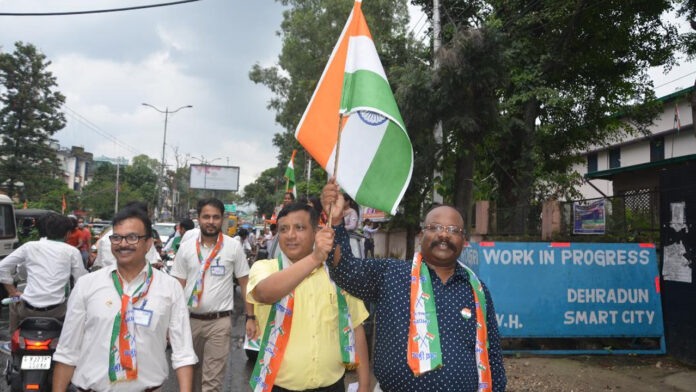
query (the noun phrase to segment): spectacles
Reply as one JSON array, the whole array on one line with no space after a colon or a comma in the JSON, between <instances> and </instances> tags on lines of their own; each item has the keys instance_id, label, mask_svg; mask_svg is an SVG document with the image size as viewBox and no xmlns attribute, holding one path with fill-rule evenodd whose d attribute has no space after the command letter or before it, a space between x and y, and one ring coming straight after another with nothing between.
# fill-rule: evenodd
<instances>
[{"instance_id":1,"label":"spectacles","mask_svg":"<svg viewBox=\"0 0 696 392\"><path fill-rule=\"evenodd\" d=\"M132 234L124 235L126 236L114 234L109 236L109 239L111 243L115 245L120 243L125 239L127 244L137 244L141 239L148 238L148 236L146 235L138 235L134 233L130 233Z\"/></svg>"},{"instance_id":2,"label":"spectacles","mask_svg":"<svg viewBox=\"0 0 696 392\"><path fill-rule=\"evenodd\" d=\"M464 229L459 227L455 225L445 226L438 224L425 225L424 230L431 232L440 233L444 231L452 235L464 235L465 232Z\"/></svg>"}]
</instances>

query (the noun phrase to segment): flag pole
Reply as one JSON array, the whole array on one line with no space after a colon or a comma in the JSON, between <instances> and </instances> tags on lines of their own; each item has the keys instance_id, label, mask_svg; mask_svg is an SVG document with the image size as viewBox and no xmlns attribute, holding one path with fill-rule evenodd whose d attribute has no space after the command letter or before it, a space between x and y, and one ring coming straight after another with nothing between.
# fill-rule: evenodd
<instances>
[{"instance_id":1,"label":"flag pole","mask_svg":"<svg viewBox=\"0 0 696 392\"><path fill-rule=\"evenodd\" d=\"M333 178L337 178L337 172L339 159L340 147L341 137L343 125L343 117L344 117L343 113L339 113L339 119L337 139L336 146L336 152L334 158ZM332 201L328 219L328 224L331 225L332 223L333 203Z\"/></svg>"}]
</instances>

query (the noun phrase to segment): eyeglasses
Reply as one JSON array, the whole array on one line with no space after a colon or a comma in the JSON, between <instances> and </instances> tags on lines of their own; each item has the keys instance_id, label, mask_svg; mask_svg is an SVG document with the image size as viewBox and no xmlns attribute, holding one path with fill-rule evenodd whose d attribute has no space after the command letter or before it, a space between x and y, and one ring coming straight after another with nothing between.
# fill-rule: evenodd
<instances>
[{"instance_id":1,"label":"eyeglasses","mask_svg":"<svg viewBox=\"0 0 696 392\"><path fill-rule=\"evenodd\" d=\"M438 224L425 225L424 230L431 232L440 233L444 231L452 235L464 235L465 232L464 229L459 227L455 225L445 226Z\"/></svg>"},{"instance_id":2,"label":"eyeglasses","mask_svg":"<svg viewBox=\"0 0 696 392\"><path fill-rule=\"evenodd\" d=\"M129 234L124 236L115 234L109 236L109 239L111 243L115 245L120 243L125 239L127 244L137 244L141 239L148 238L148 236L146 235L138 235L134 233Z\"/></svg>"}]
</instances>

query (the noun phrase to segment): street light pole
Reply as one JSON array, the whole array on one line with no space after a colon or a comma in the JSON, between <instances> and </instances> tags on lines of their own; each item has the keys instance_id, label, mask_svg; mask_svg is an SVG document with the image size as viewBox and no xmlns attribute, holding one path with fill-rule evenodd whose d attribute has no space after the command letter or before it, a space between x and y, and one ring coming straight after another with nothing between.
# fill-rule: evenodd
<instances>
[{"instance_id":1,"label":"street light pole","mask_svg":"<svg viewBox=\"0 0 696 392\"><path fill-rule=\"evenodd\" d=\"M165 155L167 132L168 118L170 114L173 114L183 109L189 108L193 108L193 105L188 105L182 106L173 111L169 111L168 106L163 111L156 107L150 104L146 103L142 103L143 106L149 107L165 115L163 141L162 146L161 165L160 176L157 182L156 188L157 206L157 210L155 216L156 217L161 213L164 202L163 198L159 194L162 188L161 184L164 183L166 162L165 161Z\"/></svg>"}]
</instances>

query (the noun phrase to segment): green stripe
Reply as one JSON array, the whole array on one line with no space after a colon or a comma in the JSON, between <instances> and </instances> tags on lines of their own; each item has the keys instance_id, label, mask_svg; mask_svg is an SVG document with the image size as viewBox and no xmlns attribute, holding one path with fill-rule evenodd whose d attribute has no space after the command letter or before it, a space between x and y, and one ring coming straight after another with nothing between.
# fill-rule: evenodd
<instances>
[{"instance_id":1,"label":"green stripe","mask_svg":"<svg viewBox=\"0 0 696 392\"><path fill-rule=\"evenodd\" d=\"M390 121L373 159L355 196L355 200L360 204L369 206L387 212L391 212L409 177L412 164L412 149L410 141L405 132L395 124ZM388 171L384 168L392 168Z\"/></svg>"},{"instance_id":2,"label":"green stripe","mask_svg":"<svg viewBox=\"0 0 696 392\"><path fill-rule=\"evenodd\" d=\"M356 107L373 107L391 116L405 129L405 127L392 92L391 88L386 80L380 75L371 71L365 70L360 70L353 73L344 73L344 79L343 92L341 104L341 109L349 111Z\"/></svg>"}]
</instances>

